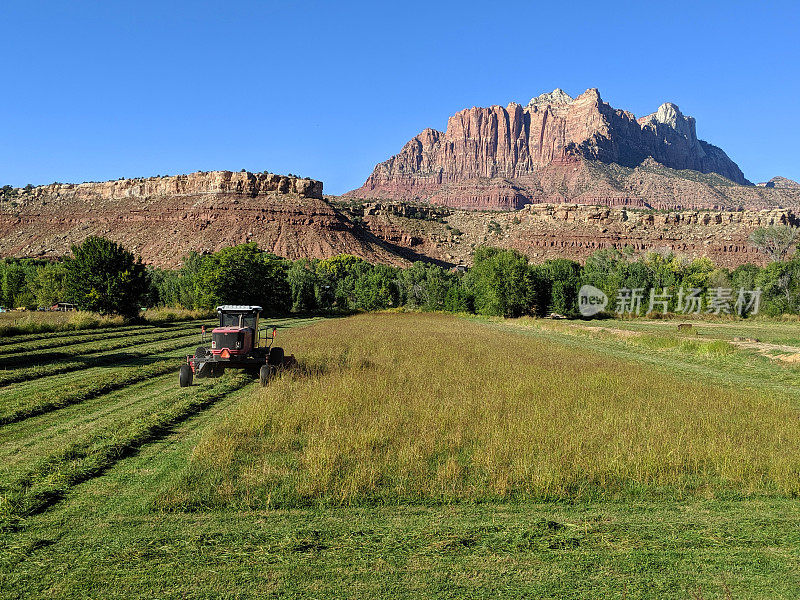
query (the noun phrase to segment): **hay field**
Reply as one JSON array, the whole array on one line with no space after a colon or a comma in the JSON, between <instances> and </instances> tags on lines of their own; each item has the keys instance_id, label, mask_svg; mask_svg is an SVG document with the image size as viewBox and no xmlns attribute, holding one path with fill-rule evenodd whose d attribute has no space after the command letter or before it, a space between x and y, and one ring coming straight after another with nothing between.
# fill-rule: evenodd
<instances>
[{"instance_id":1,"label":"hay field","mask_svg":"<svg viewBox=\"0 0 800 600\"><path fill-rule=\"evenodd\" d=\"M281 343L301 358L301 368L256 391L202 436L179 483L161 497L161 508L242 507L252 508L385 503L430 503L517 499L554 500L686 498L691 497L795 496L800 490L800 432L797 403L762 389L712 383L609 355L589 337L578 350L542 336L528 336L478 320L427 314L373 314L326 322L286 333ZM737 350L723 348L726 357Z\"/></svg>"}]
</instances>

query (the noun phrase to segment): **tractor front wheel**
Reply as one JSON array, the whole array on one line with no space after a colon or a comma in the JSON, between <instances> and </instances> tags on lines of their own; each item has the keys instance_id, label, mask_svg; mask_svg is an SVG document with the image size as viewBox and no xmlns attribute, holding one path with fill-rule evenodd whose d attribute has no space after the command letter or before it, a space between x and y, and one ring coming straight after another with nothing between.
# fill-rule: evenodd
<instances>
[{"instance_id":1,"label":"tractor front wheel","mask_svg":"<svg viewBox=\"0 0 800 600\"><path fill-rule=\"evenodd\" d=\"M261 387L266 387L270 380L274 371L273 367L269 365L264 365L260 367L259 375L259 379Z\"/></svg>"},{"instance_id":2,"label":"tractor front wheel","mask_svg":"<svg viewBox=\"0 0 800 600\"><path fill-rule=\"evenodd\" d=\"M272 347L269 353L268 360L268 364L275 367L279 367L283 366L284 360L284 352L283 348L279 347Z\"/></svg>"},{"instance_id":3,"label":"tractor front wheel","mask_svg":"<svg viewBox=\"0 0 800 600\"><path fill-rule=\"evenodd\" d=\"M182 364L179 370L179 383L180 387L186 387L191 386L193 377L193 373L191 367L187 364Z\"/></svg>"}]
</instances>

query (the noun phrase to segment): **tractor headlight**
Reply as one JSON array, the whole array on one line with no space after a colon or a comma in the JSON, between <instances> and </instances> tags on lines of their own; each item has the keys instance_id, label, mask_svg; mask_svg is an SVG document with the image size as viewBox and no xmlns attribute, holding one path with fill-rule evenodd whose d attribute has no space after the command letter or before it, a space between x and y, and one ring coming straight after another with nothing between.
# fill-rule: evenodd
<instances>
[{"instance_id":1,"label":"tractor headlight","mask_svg":"<svg viewBox=\"0 0 800 600\"><path fill-rule=\"evenodd\" d=\"M211 347L212 349L216 349L216 341L212 341L211 343Z\"/></svg>"}]
</instances>

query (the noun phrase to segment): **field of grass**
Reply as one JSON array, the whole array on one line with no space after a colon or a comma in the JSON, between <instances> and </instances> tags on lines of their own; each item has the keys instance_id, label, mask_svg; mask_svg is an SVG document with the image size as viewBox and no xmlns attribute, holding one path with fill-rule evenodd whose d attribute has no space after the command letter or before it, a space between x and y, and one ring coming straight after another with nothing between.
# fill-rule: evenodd
<instances>
[{"instance_id":1,"label":"field of grass","mask_svg":"<svg viewBox=\"0 0 800 600\"><path fill-rule=\"evenodd\" d=\"M413 314L377 314L330 320L286 320L278 339L301 363L263 389L241 374L199 381L190 389L178 389L175 372L181 356L195 347L197 324L132 327L124 337L109 329L91 340L83 331L61 337L10 338L0 346L0 360L22 350L41 357L39 377L24 364L8 364L0 377L0 598L296 598L300 597L517 598L797 598L800 593L800 391L797 386L800 367L738 343L737 337L800 346L800 323L702 323L689 335L677 332L675 322L508 320ZM58 372L58 364L87 364ZM2 382L3 373L25 373Z\"/></svg>"},{"instance_id":2,"label":"field of grass","mask_svg":"<svg viewBox=\"0 0 800 600\"><path fill-rule=\"evenodd\" d=\"M256 393L225 421L208 432L193 451L191 469L166 506L258 508L348 504L512 499L569 500L768 494L791 496L800 492L800 431L796 404L753 389L712 387L587 349L579 355L549 340L517 336L462 319L423 314L412 319L388 314L363 316L296 332L291 341L303 360L301 370Z\"/></svg>"}]
</instances>

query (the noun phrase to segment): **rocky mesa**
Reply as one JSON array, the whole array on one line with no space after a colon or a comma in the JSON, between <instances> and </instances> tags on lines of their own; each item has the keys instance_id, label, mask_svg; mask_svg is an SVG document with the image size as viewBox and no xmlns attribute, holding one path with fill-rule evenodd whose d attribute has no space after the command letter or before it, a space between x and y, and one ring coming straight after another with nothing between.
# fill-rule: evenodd
<instances>
[{"instance_id":1,"label":"rocky mesa","mask_svg":"<svg viewBox=\"0 0 800 600\"><path fill-rule=\"evenodd\" d=\"M0 196L0 255L51 258L69 254L71 245L90 235L101 235L122 243L149 263L158 266L176 266L188 251L209 252L227 246L253 241L264 249L289 258L311 257L324 258L343 252L353 253L373 261L400 264L403 259L364 232L355 228L324 200L322 181L265 173L213 171L174 176L128 179L98 183L54 184L13 191Z\"/></svg>"},{"instance_id":2,"label":"rocky mesa","mask_svg":"<svg viewBox=\"0 0 800 600\"><path fill-rule=\"evenodd\" d=\"M779 224L798 224L794 211L787 209L724 211L655 211L644 208L616 207L569 203L530 204L517 211L477 211L402 201L372 201L324 196L321 181L263 173L216 171L185 175L78 184L55 184L26 189L0 190L0 256L53 258L69 254L71 245L90 235L101 235L124 244L150 264L163 267L176 267L188 251L208 252L243 242L256 242L261 248L288 258L324 258L347 252L374 262L403 265L415 260L427 260L446 265L470 264L475 246L488 245L518 249L536 261L559 257L582 260L597 249L631 247L635 252L670 251L690 258L708 256L723 267L749 262L761 263L765 260L748 242L749 234L757 227ZM664 177L658 164L643 164L653 178Z\"/></svg>"},{"instance_id":3,"label":"rocky mesa","mask_svg":"<svg viewBox=\"0 0 800 600\"><path fill-rule=\"evenodd\" d=\"M614 108L603 101L597 89L590 89L574 99L560 89L534 98L525 106L513 102L507 106L475 107L458 112L449 119L445 132L427 128L407 143L398 154L377 165L362 187L347 193L348 197L428 202L456 208L502 210L518 209L527 204L564 202L663 209L758 209L800 206L800 193L796 188L777 186L754 187L722 149L697 138L695 119L682 114L677 105L666 102L654 113L637 119L631 112Z\"/></svg>"}]
</instances>

